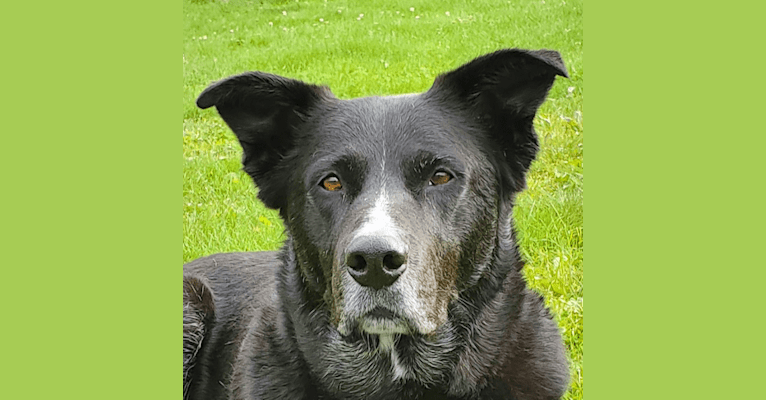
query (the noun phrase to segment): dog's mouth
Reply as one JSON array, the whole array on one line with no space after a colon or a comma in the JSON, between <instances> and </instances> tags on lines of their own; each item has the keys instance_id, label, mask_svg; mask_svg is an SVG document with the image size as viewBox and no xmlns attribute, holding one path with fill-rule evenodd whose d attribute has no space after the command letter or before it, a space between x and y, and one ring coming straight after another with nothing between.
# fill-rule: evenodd
<instances>
[{"instance_id":1,"label":"dog's mouth","mask_svg":"<svg viewBox=\"0 0 766 400\"><path fill-rule=\"evenodd\" d=\"M374 308L359 318L359 329L364 332L372 334L406 334L410 332L410 325L407 320L389 309L378 306Z\"/></svg>"}]
</instances>

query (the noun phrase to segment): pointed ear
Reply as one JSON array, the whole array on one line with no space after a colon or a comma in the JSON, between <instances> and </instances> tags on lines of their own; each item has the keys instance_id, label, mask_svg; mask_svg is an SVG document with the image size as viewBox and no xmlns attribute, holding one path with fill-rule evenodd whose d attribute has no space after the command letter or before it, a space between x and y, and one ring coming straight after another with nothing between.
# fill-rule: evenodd
<instances>
[{"instance_id":1,"label":"pointed ear","mask_svg":"<svg viewBox=\"0 0 766 400\"><path fill-rule=\"evenodd\" d=\"M522 190L525 185L525 174L536 155L538 143L533 127L533 119L539 107L543 102L557 75L568 77L568 73L558 52L549 50L534 51L517 49L506 49L480 57L454 70L438 77L428 93L464 110L486 130L497 149L501 161L498 166L504 189L509 189L511 193Z\"/></svg>"},{"instance_id":2,"label":"pointed ear","mask_svg":"<svg viewBox=\"0 0 766 400\"><path fill-rule=\"evenodd\" d=\"M259 189L258 196L267 207L278 209L284 206L286 178L276 175L277 167L294 146L297 130L320 102L334 97L328 88L307 84L299 81L261 72L250 72L230 77L214 83L202 92L197 100L197 106L204 109L215 106L221 116L237 137L243 149L243 168L252 178Z\"/></svg>"}]
</instances>

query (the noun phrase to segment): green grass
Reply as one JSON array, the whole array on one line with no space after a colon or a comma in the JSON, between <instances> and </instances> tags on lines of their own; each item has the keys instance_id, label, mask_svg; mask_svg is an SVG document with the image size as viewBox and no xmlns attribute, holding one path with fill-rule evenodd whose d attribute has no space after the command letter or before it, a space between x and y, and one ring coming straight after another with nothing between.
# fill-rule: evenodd
<instances>
[{"instance_id":1,"label":"green grass","mask_svg":"<svg viewBox=\"0 0 766 400\"><path fill-rule=\"evenodd\" d=\"M419 92L429 88L435 76L487 52L506 47L551 48L561 52L572 79L558 79L535 121L542 148L528 176L528 189L518 196L515 216L530 285L545 296L562 329L571 362L572 386L565 399L583 399L583 140L582 1L406 1L227 1L184 1L183 64L183 262L215 252L278 249L284 236L277 212L266 209L255 199L256 190L239 167L241 151L233 135L213 110L199 110L193 105L197 95L212 81L244 71L262 70L315 83L327 84L339 98Z\"/></svg>"}]
</instances>

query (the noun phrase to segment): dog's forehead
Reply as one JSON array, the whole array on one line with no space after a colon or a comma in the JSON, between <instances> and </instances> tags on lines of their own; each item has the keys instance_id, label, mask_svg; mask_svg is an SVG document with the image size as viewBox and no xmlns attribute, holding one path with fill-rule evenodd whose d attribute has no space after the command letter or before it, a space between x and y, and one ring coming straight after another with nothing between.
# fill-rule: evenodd
<instances>
[{"instance_id":1,"label":"dog's forehead","mask_svg":"<svg viewBox=\"0 0 766 400\"><path fill-rule=\"evenodd\" d=\"M332 154L351 153L362 155L366 158L387 158L417 153L421 149L428 149L433 152L453 153L457 149L465 147L473 139L463 130L464 124L454 122L456 117L419 94L400 95L380 97L366 97L339 101L319 117L314 126L311 143L315 156L328 156Z\"/></svg>"},{"instance_id":2,"label":"dog's forehead","mask_svg":"<svg viewBox=\"0 0 766 400\"><path fill-rule=\"evenodd\" d=\"M343 124L346 134L374 141L388 139L392 136L399 136L410 131L418 124L419 116L426 114L425 110L430 107L417 93L410 95L405 95L378 97L365 97L348 100L342 100L330 117L335 122Z\"/></svg>"}]
</instances>

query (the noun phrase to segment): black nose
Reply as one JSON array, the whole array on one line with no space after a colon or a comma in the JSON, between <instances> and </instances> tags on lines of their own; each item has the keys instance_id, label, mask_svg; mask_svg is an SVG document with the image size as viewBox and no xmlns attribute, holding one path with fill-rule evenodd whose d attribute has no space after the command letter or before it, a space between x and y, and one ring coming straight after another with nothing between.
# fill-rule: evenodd
<instances>
[{"instance_id":1,"label":"black nose","mask_svg":"<svg viewBox=\"0 0 766 400\"><path fill-rule=\"evenodd\" d=\"M350 274L357 282L363 286L379 289L392 285L405 270L407 257L403 251L396 248L390 239L378 237L364 236L353 240L346 251L345 260Z\"/></svg>"}]
</instances>

